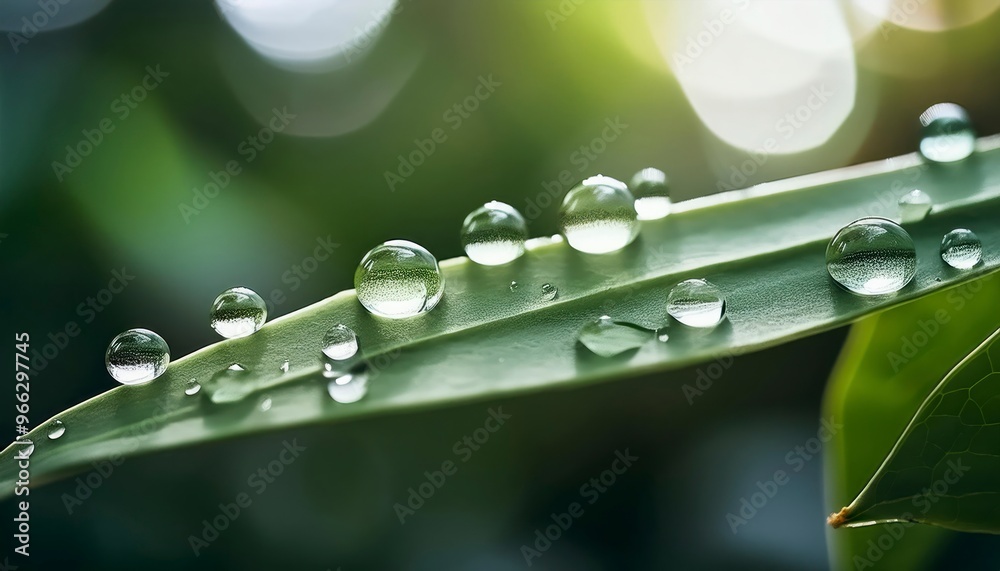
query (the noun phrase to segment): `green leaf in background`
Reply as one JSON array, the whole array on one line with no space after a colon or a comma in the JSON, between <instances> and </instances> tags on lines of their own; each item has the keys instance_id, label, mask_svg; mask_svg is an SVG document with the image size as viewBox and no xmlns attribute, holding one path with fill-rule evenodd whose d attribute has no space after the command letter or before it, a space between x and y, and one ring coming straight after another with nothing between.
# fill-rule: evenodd
<instances>
[{"instance_id":1,"label":"green leaf in background","mask_svg":"<svg viewBox=\"0 0 1000 571\"><path fill-rule=\"evenodd\" d=\"M953 287L867 318L854 325L831 377L824 401L824 416L844 425L827 448L825 457L827 502L834 510L850 502L871 479L922 403L953 367L995 329L998 323L995 310L1000 301L1000 282L994 275ZM855 569L871 567L917 569L933 567L934 558L956 534L940 527L920 526L908 522L879 526L832 529L828 534L833 569ZM927 513L937 513L937 503L909 496L900 511L922 516L921 510L928 506ZM929 479L918 484L917 495L934 483Z\"/></svg>"},{"instance_id":2,"label":"green leaf in background","mask_svg":"<svg viewBox=\"0 0 1000 571\"><path fill-rule=\"evenodd\" d=\"M876 474L852 503L831 517L831 525L854 527L897 521L927 523L958 530L1000 533L1000 371L993 365L994 359L1000 367L1000 347L995 344L1000 335L998 329L956 365L925 400ZM939 320L920 323L926 338L936 333L941 325Z\"/></svg>"},{"instance_id":3,"label":"green leaf in background","mask_svg":"<svg viewBox=\"0 0 1000 571\"><path fill-rule=\"evenodd\" d=\"M67 432L57 441L47 441L45 424L27 435L37 444L32 459L32 481L38 484L110 455L150 451L308 423L330 422L584 384L691 365L727 352L758 350L845 324L863 316L979 276L1000 266L1000 229L994 222L1000 214L1000 138L981 139L976 155L954 167L928 167L914 154L683 202L664 220L644 222L639 240L620 252L596 257L571 250L561 239L535 239L525 256L503 267L482 267L461 258L442 262L447 291L438 307L421 317L400 321L383 320L366 313L350 290L271 322L249 337L224 341L172 362L163 376L147 386L118 387L57 415ZM930 217L907 227L915 242L918 260L915 280L895 295L874 298L851 295L832 282L825 268L825 250L830 237L849 221L871 214L898 215L895 198L917 185L936 200ZM666 296L672 285L692 277L709 279L727 295L727 320L710 332L694 331L673 322L667 343L654 340L610 359L596 356L576 342L583 326L603 315L650 329L666 326ZM367 363L368 394L358 402L344 404L329 398L319 350L326 330L341 322L356 331ZM978 231L986 253L979 267L962 273L945 266L938 255L942 234L958 226ZM9 491L16 476L15 444L1 452L0 480ZM196 396L184 393L192 378L208 387ZM231 403L212 402L222 387L240 390L222 390ZM556 298L542 293L544 283L558 287ZM244 372L228 370L237 363Z\"/></svg>"}]
</instances>

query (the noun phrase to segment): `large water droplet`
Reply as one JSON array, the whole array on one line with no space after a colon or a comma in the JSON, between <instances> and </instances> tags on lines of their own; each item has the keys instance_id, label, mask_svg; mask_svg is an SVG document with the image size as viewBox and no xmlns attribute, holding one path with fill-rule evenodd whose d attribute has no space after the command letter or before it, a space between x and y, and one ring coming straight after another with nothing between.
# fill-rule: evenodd
<instances>
[{"instance_id":1,"label":"large water droplet","mask_svg":"<svg viewBox=\"0 0 1000 571\"><path fill-rule=\"evenodd\" d=\"M726 300L720 289L704 279L688 279L676 285L670 290L667 300L667 313L679 322L690 327L707 328L714 327L720 323L725 316Z\"/></svg>"},{"instance_id":2,"label":"large water droplet","mask_svg":"<svg viewBox=\"0 0 1000 571\"><path fill-rule=\"evenodd\" d=\"M244 287L234 287L225 291L218 296L212 305L210 313L210 324L217 333L226 338L234 338L245 337L259 330L266 320L267 312L265 302L256 292Z\"/></svg>"},{"instance_id":3,"label":"large water droplet","mask_svg":"<svg viewBox=\"0 0 1000 571\"><path fill-rule=\"evenodd\" d=\"M919 189L915 189L901 197L898 202L901 220L905 224L918 222L924 219L930 211L932 206L932 202L931 197Z\"/></svg>"},{"instance_id":4,"label":"large water droplet","mask_svg":"<svg viewBox=\"0 0 1000 571\"><path fill-rule=\"evenodd\" d=\"M381 317L394 318L405 318L415 316L433 309L441 299L444 291L444 278L434 256L421 246L405 240L393 240L375 247L364 256L356 272L354 281L359 301L370 312Z\"/></svg>"},{"instance_id":5,"label":"large water droplet","mask_svg":"<svg viewBox=\"0 0 1000 571\"><path fill-rule=\"evenodd\" d=\"M202 388L199 382L195 379L190 379L187 383L184 391L186 395L190 396L198 394Z\"/></svg>"},{"instance_id":6,"label":"large water droplet","mask_svg":"<svg viewBox=\"0 0 1000 571\"><path fill-rule=\"evenodd\" d=\"M967 229L956 229L947 233L943 238L940 250L942 260L952 267L958 269L969 269L975 266L980 262L982 255L982 245L980 239L971 231Z\"/></svg>"},{"instance_id":7,"label":"large water droplet","mask_svg":"<svg viewBox=\"0 0 1000 571\"><path fill-rule=\"evenodd\" d=\"M637 236L640 228L632 194L624 183L612 178L599 175L587 179L569 191L564 199L559 212L559 222L561 231L572 248L585 253L600 254L617 251L631 243Z\"/></svg>"},{"instance_id":8,"label":"large water droplet","mask_svg":"<svg viewBox=\"0 0 1000 571\"><path fill-rule=\"evenodd\" d=\"M115 380L126 385L132 385L146 383L160 376L165 370L170 360L169 349L163 338L150 330L137 328L126 331L116 336L110 343L106 353L106 366L108 371Z\"/></svg>"},{"instance_id":9,"label":"large water droplet","mask_svg":"<svg viewBox=\"0 0 1000 571\"><path fill-rule=\"evenodd\" d=\"M920 142L920 152L927 159L934 162L952 162L961 160L971 155L975 148L975 139L976 135L968 115L964 108L953 103L942 103L931 106L919 118L922 127L922 138Z\"/></svg>"},{"instance_id":10,"label":"large water droplet","mask_svg":"<svg viewBox=\"0 0 1000 571\"><path fill-rule=\"evenodd\" d=\"M555 300L558 296L558 288L552 284L546 283L541 286L541 290L542 298L547 301L551 301Z\"/></svg>"},{"instance_id":11,"label":"large water droplet","mask_svg":"<svg viewBox=\"0 0 1000 571\"><path fill-rule=\"evenodd\" d=\"M353 403L359 401L366 395L368 390L369 372L367 366L358 366L347 373L336 377L328 383L328 392L331 398L338 403L347 404Z\"/></svg>"},{"instance_id":12,"label":"large water droplet","mask_svg":"<svg viewBox=\"0 0 1000 571\"><path fill-rule=\"evenodd\" d=\"M898 291L911 281L916 271L916 254L913 240L901 226L887 219L875 217L868 217L854 221L838 231L829 244L826 251L826 264L829 273L834 280L849 291L864 295L880 295Z\"/></svg>"},{"instance_id":13,"label":"large water droplet","mask_svg":"<svg viewBox=\"0 0 1000 571\"><path fill-rule=\"evenodd\" d=\"M639 220L651 220L663 218L669 214L671 207L671 201L669 194L668 180L664 172L654 168L645 168L635 174L629 186L635 198L634 206Z\"/></svg>"},{"instance_id":14,"label":"large water droplet","mask_svg":"<svg viewBox=\"0 0 1000 571\"><path fill-rule=\"evenodd\" d=\"M510 205L496 201L491 201L470 213L465 219L461 231L461 239L464 250L470 259L479 264L492 266L508 263L524 254L525 250L525 241L528 237L527 225L523 216Z\"/></svg>"},{"instance_id":15,"label":"large water droplet","mask_svg":"<svg viewBox=\"0 0 1000 571\"><path fill-rule=\"evenodd\" d=\"M355 332L350 328L342 324L337 324L329 329L324 336L323 341L322 352L331 359L338 360L345 360L354 356L358 350L358 342Z\"/></svg>"},{"instance_id":16,"label":"large water droplet","mask_svg":"<svg viewBox=\"0 0 1000 571\"><path fill-rule=\"evenodd\" d=\"M52 421L49 425L47 434L48 438L54 440L59 438L63 436L66 430L64 423L59 419Z\"/></svg>"},{"instance_id":17,"label":"large water droplet","mask_svg":"<svg viewBox=\"0 0 1000 571\"><path fill-rule=\"evenodd\" d=\"M578 340L593 353L603 357L611 357L642 346L653 338L652 331L633 324L613 321L609 316L603 316L598 319L585 325L579 333Z\"/></svg>"}]
</instances>

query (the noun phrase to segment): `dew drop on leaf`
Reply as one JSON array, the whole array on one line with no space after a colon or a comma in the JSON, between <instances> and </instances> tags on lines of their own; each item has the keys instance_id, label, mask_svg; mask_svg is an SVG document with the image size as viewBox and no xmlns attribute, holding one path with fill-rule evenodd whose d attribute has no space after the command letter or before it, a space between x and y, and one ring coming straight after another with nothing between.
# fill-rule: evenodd
<instances>
[{"instance_id":1,"label":"dew drop on leaf","mask_svg":"<svg viewBox=\"0 0 1000 571\"><path fill-rule=\"evenodd\" d=\"M854 221L838 231L829 244L826 251L826 263L829 274L838 283L851 292L863 295L878 295L896 292L912 281L916 271L916 253L913 240L901 226L887 219L875 217L868 217Z\"/></svg>"},{"instance_id":2,"label":"dew drop on leaf","mask_svg":"<svg viewBox=\"0 0 1000 571\"><path fill-rule=\"evenodd\" d=\"M198 394L201 389L200 383L195 379L190 379L187 383L184 391L186 395L190 396Z\"/></svg>"},{"instance_id":3,"label":"dew drop on leaf","mask_svg":"<svg viewBox=\"0 0 1000 571\"><path fill-rule=\"evenodd\" d=\"M516 209L506 203L491 201L470 213L465 219L461 231L461 242L468 257L478 264L491 266L509 263L524 254L528 231L525 219Z\"/></svg>"},{"instance_id":4,"label":"dew drop on leaf","mask_svg":"<svg viewBox=\"0 0 1000 571\"><path fill-rule=\"evenodd\" d=\"M967 229L954 229L943 236L940 250L941 258L950 266L957 269L969 269L980 263L982 255L982 243L975 233Z\"/></svg>"},{"instance_id":5,"label":"dew drop on leaf","mask_svg":"<svg viewBox=\"0 0 1000 571\"><path fill-rule=\"evenodd\" d=\"M354 281L358 299L365 309L374 315L390 318L409 318L431 310L441 301L444 290L444 277L434 256L420 245L404 240L392 240L371 249L363 258L355 273Z\"/></svg>"},{"instance_id":6,"label":"dew drop on leaf","mask_svg":"<svg viewBox=\"0 0 1000 571\"><path fill-rule=\"evenodd\" d=\"M634 206L639 220L653 220L663 218L669 214L671 207L671 200L669 194L668 180L664 172L654 168L645 168L636 173L630 182L629 187L633 193L635 198Z\"/></svg>"},{"instance_id":7,"label":"dew drop on leaf","mask_svg":"<svg viewBox=\"0 0 1000 571\"><path fill-rule=\"evenodd\" d=\"M709 328L717 326L725 316L726 306L726 299L718 287L704 279L688 279L678 284L671 289L667 298L667 313L679 322L690 327Z\"/></svg>"},{"instance_id":8,"label":"dew drop on leaf","mask_svg":"<svg viewBox=\"0 0 1000 571\"><path fill-rule=\"evenodd\" d=\"M624 183L610 177L598 175L586 179L568 192L564 199L559 212L559 223L561 231L572 248L585 253L602 254L620 250L634 241L638 234L640 228L633 195Z\"/></svg>"},{"instance_id":9,"label":"dew drop on leaf","mask_svg":"<svg viewBox=\"0 0 1000 571\"><path fill-rule=\"evenodd\" d=\"M265 322L267 314L265 302L258 294L249 288L241 287L234 287L223 292L215 299L210 311L210 325L218 334L227 339L245 337L259 330Z\"/></svg>"},{"instance_id":10,"label":"dew drop on leaf","mask_svg":"<svg viewBox=\"0 0 1000 571\"><path fill-rule=\"evenodd\" d=\"M547 301L552 301L556 299L558 295L558 288L550 283L546 283L541 286L541 290L542 298Z\"/></svg>"},{"instance_id":11,"label":"dew drop on leaf","mask_svg":"<svg viewBox=\"0 0 1000 571\"><path fill-rule=\"evenodd\" d=\"M922 126L922 137L920 143L920 153L929 161L942 163L958 161L967 158L975 150L975 131L965 109L953 103L940 103L932 106L920 115L919 119Z\"/></svg>"},{"instance_id":12,"label":"dew drop on leaf","mask_svg":"<svg viewBox=\"0 0 1000 571\"><path fill-rule=\"evenodd\" d=\"M898 201L901 221L905 224L918 222L924 219L930 211L932 206L932 201L929 195L919 189L915 189L904 195Z\"/></svg>"},{"instance_id":13,"label":"dew drop on leaf","mask_svg":"<svg viewBox=\"0 0 1000 571\"><path fill-rule=\"evenodd\" d=\"M66 430L64 423L58 419L51 422L48 427L47 437L52 440L55 440L63 436Z\"/></svg>"},{"instance_id":14,"label":"dew drop on leaf","mask_svg":"<svg viewBox=\"0 0 1000 571\"><path fill-rule=\"evenodd\" d=\"M148 329L131 329L116 336L109 345L105 359L107 370L115 380L125 385L145 384L163 374L170 360L169 349L162 337Z\"/></svg>"},{"instance_id":15,"label":"dew drop on leaf","mask_svg":"<svg viewBox=\"0 0 1000 571\"><path fill-rule=\"evenodd\" d=\"M358 350L358 341L355 332L350 328L342 324L337 324L330 328L324 336L322 346L322 351L328 358L339 361L348 359L354 356Z\"/></svg>"},{"instance_id":16,"label":"dew drop on leaf","mask_svg":"<svg viewBox=\"0 0 1000 571\"><path fill-rule=\"evenodd\" d=\"M653 331L634 324L614 321L611 317L605 315L585 325L579 332L578 339L588 350L602 357L611 357L642 346L653 338Z\"/></svg>"}]
</instances>

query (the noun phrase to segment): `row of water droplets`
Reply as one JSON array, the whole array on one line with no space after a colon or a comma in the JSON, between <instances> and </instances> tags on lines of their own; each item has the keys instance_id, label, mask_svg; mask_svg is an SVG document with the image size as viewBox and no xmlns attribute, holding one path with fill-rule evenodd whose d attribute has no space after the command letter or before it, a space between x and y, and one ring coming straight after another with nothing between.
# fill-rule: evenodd
<instances>
[{"instance_id":1,"label":"row of water droplets","mask_svg":"<svg viewBox=\"0 0 1000 571\"><path fill-rule=\"evenodd\" d=\"M637 172L629 184L602 175L592 176L567 192L559 211L559 230L571 248L589 254L609 254L630 245L640 233L640 221L667 217L671 208L667 177L661 170L647 168ZM911 237L900 225L888 219L871 217L854 221L837 232L827 248L826 263L830 276L847 290L860 295L880 295L898 291L914 278L916 266L915 248ZM354 279L358 299L365 309L376 316L397 319L413 317L432 310L443 297L445 281L435 256L416 243L394 239L373 248L361 260ZM471 261L488 266L507 264L524 255L528 231L524 216L509 204L492 200L469 214L461 227L461 242ZM113 378L124 385L146 384L161 375L169 362L169 348L161 336L147 329L130 329L113 338L106 353L106 367ZM321 349L330 397L341 403L357 402L366 394L368 377L364 364L358 365L359 345L356 333L346 325L336 324L324 336ZM975 134L965 110L955 104L943 103L931 107L919 118L924 129L919 151L929 161L939 163L961 161L974 151ZM720 289L705 279L689 279L678 284L667 293L666 312L679 323L696 328L713 328L726 317L726 298ZM224 338L244 337L257 332L267 319L265 301L246 287L234 287L218 295L210 311L210 325ZM642 345L652 337L664 343L670 338L664 330L651 330L604 316L582 328L577 339L597 355L611 356ZM971 230L956 229L943 236L940 257L953 268L968 269L981 262L982 244ZM922 220L931 211L932 199L917 189L898 200L903 224ZM57 439L67 430L61 421L54 420L49 427L48 438ZM557 287L546 282L541 289L542 300L553 301L558 295ZM203 387L195 378L184 387L184 394L197 395ZM239 376L247 370L235 363L219 374ZM265 396L259 408L269 410L273 401ZM281 372L289 372L288 360L280 365ZM518 290L518 282L510 282L510 291Z\"/></svg>"}]
</instances>

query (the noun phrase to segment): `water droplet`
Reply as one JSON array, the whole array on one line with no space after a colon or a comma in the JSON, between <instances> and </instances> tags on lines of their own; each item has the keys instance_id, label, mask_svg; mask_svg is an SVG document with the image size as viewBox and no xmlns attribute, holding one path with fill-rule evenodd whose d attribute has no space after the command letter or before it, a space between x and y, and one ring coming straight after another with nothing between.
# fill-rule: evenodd
<instances>
[{"instance_id":1,"label":"water droplet","mask_svg":"<svg viewBox=\"0 0 1000 571\"><path fill-rule=\"evenodd\" d=\"M287 373L290 369L290 363L288 359L284 360L280 366L280 370L284 373Z\"/></svg>"},{"instance_id":2,"label":"water droplet","mask_svg":"<svg viewBox=\"0 0 1000 571\"><path fill-rule=\"evenodd\" d=\"M255 384L252 380L250 371L238 363L234 363L228 367L216 373L207 381L203 385L203 390L212 403L230 403L240 401L255 390Z\"/></svg>"},{"instance_id":3,"label":"water droplet","mask_svg":"<svg viewBox=\"0 0 1000 571\"><path fill-rule=\"evenodd\" d=\"M583 327L579 333L578 340L593 353L603 357L611 357L639 347L649 341L653 336L651 331L633 324L615 321L605 315Z\"/></svg>"},{"instance_id":4,"label":"water droplet","mask_svg":"<svg viewBox=\"0 0 1000 571\"><path fill-rule=\"evenodd\" d=\"M660 342L665 343L669 341L669 334L665 331L661 330L657 330L657 340Z\"/></svg>"},{"instance_id":5,"label":"water droplet","mask_svg":"<svg viewBox=\"0 0 1000 571\"><path fill-rule=\"evenodd\" d=\"M981 261L982 253L982 245L980 239L971 231L967 229L956 229L947 233L943 238L940 251L942 259L950 266L957 269L969 269L975 266Z\"/></svg>"},{"instance_id":6,"label":"water droplet","mask_svg":"<svg viewBox=\"0 0 1000 571\"><path fill-rule=\"evenodd\" d=\"M527 225L523 216L510 205L496 201L491 201L470 213L465 219L461 231L461 239L464 250L470 259L479 264L492 266L509 263L525 253L525 241L528 237Z\"/></svg>"},{"instance_id":7,"label":"water droplet","mask_svg":"<svg viewBox=\"0 0 1000 571\"><path fill-rule=\"evenodd\" d=\"M324 336L323 341L322 352L331 359L338 360L345 360L354 356L358 350L358 342L355 332L350 328L342 324L337 324L329 329Z\"/></svg>"},{"instance_id":8,"label":"water droplet","mask_svg":"<svg viewBox=\"0 0 1000 571\"><path fill-rule=\"evenodd\" d=\"M148 382L163 374L170 360L169 349L163 338L150 330L137 328L128 330L116 336L109 345L105 359L107 370L116 381L126 385L134 385Z\"/></svg>"},{"instance_id":9,"label":"water droplet","mask_svg":"<svg viewBox=\"0 0 1000 571\"><path fill-rule=\"evenodd\" d=\"M348 404L356 402L360 400L367 394L368 388L369 373L366 365L353 368L350 372L338 376L329 382L327 387L329 395L334 401L344 404Z\"/></svg>"},{"instance_id":10,"label":"water droplet","mask_svg":"<svg viewBox=\"0 0 1000 571\"><path fill-rule=\"evenodd\" d=\"M707 328L714 327L720 323L725 315L726 301L720 289L704 279L688 279L676 285L670 290L667 300L667 313L679 322L690 327Z\"/></svg>"},{"instance_id":11,"label":"water droplet","mask_svg":"<svg viewBox=\"0 0 1000 571\"><path fill-rule=\"evenodd\" d=\"M509 287L510 292L514 292L519 288L519 284L515 281L511 281Z\"/></svg>"},{"instance_id":12,"label":"water droplet","mask_svg":"<svg viewBox=\"0 0 1000 571\"><path fill-rule=\"evenodd\" d=\"M572 248L585 253L600 254L618 251L634 241L640 228L632 194L624 183L612 178L599 175L587 179L569 191L564 199L559 212L560 230Z\"/></svg>"},{"instance_id":13,"label":"water droplet","mask_svg":"<svg viewBox=\"0 0 1000 571\"><path fill-rule=\"evenodd\" d=\"M919 119L922 126L922 138L920 142L920 152L927 159L934 162L952 162L964 159L973 153L975 146L975 139L976 135L966 110L960 106L953 103L939 103L928 108L925 112L921 114Z\"/></svg>"},{"instance_id":14,"label":"water droplet","mask_svg":"<svg viewBox=\"0 0 1000 571\"><path fill-rule=\"evenodd\" d=\"M364 256L356 272L354 281L359 301L372 314L389 318L407 318L432 310L441 299L444 291L444 278L434 256L421 246L405 240L393 240L375 247Z\"/></svg>"},{"instance_id":15,"label":"water droplet","mask_svg":"<svg viewBox=\"0 0 1000 571\"><path fill-rule=\"evenodd\" d=\"M262 398L259 406L260 410L265 412L270 410L272 406L273 402L271 398L267 396Z\"/></svg>"},{"instance_id":16,"label":"water droplet","mask_svg":"<svg viewBox=\"0 0 1000 571\"><path fill-rule=\"evenodd\" d=\"M187 383L184 391L186 395L190 396L198 394L201 389L200 383L195 379L190 379Z\"/></svg>"},{"instance_id":17,"label":"water droplet","mask_svg":"<svg viewBox=\"0 0 1000 571\"><path fill-rule=\"evenodd\" d=\"M63 436L66 430L66 428L63 422L59 420L54 420L49 426L47 435L49 439L55 440Z\"/></svg>"},{"instance_id":18,"label":"water droplet","mask_svg":"<svg viewBox=\"0 0 1000 571\"><path fill-rule=\"evenodd\" d=\"M654 168L645 168L635 174L629 186L635 197L634 205L639 220L653 220L663 218L669 214L671 207L671 201L669 194L668 180L664 172Z\"/></svg>"},{"instance_id":19,"label":"water droplet","mask_svg":"<svg viewBox=\"0 0 1000 571\"><path fill-rule=\"evenodd\" d=\"M876 217L868 217L854 221L838 231L829 244L826 251L827 270L833 279L849 291L863 295L880 295L898 291L911 281L916 271L916 254L913 240L901 226L887 219Z\"/></svg>"},{"instance_id":20,"label":"water droplet","mask_svg":"<svg viewBox=\"0 0 1000 571\"><path fill-rule=\"evenodd\" d=\"M932 208L932 201L929 195L918 189L916 189L901 197L898 202L901 220L903 224L919 222L924 219Z\"/></svg>"},{"instance_id":21,"label":"water droplet","mask_svg":"<svg viewBox=\"0 0 1000 571\"><path fill-rule=\"evenodd\" d=\"M546 283L541 286L541 293L544 300L548 301L552 301L556 299L558 295L558 288L550 283Z\"/></svg>"},{"instance_id":22,"label":"water droplet","mask_svg":"<svg viewBox=\"0 0 1000 571\"><path fill-rule=\"evenodd\" d=\"M212 327L217 333L226 338L234 338L245 337L259 330L266 320L267 311L264 300L255 292L245 287L235 287L227 290L220 294L213 303L210 313L210 322Z\"/></svg>"}]
</instances>

